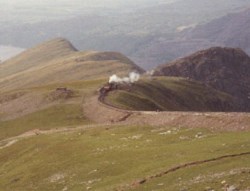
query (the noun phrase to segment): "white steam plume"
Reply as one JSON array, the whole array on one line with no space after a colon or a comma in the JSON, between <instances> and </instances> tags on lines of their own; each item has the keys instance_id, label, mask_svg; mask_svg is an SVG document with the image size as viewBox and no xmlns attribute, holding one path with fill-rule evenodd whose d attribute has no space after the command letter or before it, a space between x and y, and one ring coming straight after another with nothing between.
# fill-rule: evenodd
<instances>
[{"instance_id":1,"label":"white steam plume","mask_svg":"<svg viewBox=\"0 0 250 191\"><path fill-rule=\"evenodd\" d=\"M111 76L110 75L109 82L110 83L133 83L139 80L140 78L140 74L139 74L135 72L131 72L128 77L125 77L121 78L115 74Z\"/></svg>"}]
</instances>

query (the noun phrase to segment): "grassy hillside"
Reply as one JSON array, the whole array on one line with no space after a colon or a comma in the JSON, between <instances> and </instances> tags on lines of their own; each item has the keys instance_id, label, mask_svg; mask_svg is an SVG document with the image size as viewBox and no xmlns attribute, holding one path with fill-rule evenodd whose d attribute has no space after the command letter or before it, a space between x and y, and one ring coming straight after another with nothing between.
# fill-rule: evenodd
<instances>
[{"instance_id":1,"label":"grassy hillside","mask_svg":"<svg viewBox=\"0 0 250 191\"><path fill-rule=\"evenodd\" d=\"M118 126L108 130L100 127L68 134L63 134L39 135L32 138L21 140L9 147L0 149L0 190L11 191L15 190L22 191L47 191L69 190L80 191L86 190L107 191L114 190L118 188L124 187L145 177L156 174L177 165L192 161L208 159L224 155L247 152L250 145L248 132L236 133L218 133L200 129L183 129L163 127L162 128L144 127L125 126L119 127ZM226 180L229 185L236 185L240 190L246 189L249 185L250 155L230 159L226 159L184 169L162 177L156 178L142 185L137 185L136 190L168 190L177 191L189 188L191 190L205 190L208 186L217 190L223 188L221 181Z\"/></svg>"},{"instance_id":2,"label":"grassy hillside","mask_svg":"<svg viewBox=\"0 0 250 191\"><path fill-rule=\"evenodd\" d=\"M183 78L163 77L158 78L154 78L146 79L141 80L133 85L130 89L130 91L124 90L113 91L109 93L105 101L110 104L121 108L135 110L157 110L164 111L168 110L170 111L174 110L179 111L225 111L234 109L233 98L226 94L218 91L201 83L195 81L187 80Z\"/></svg>"},{"instance_id":3,"label":"grassy hillside","mask_svg":"<svg viewBox=\"0 0 250 191\"><path fill-rule=\"evenodd\" d=\"M52 106L46 109L43 109L13 120L4 121L0 122L1 129L0 139L16 136L31 130L37 129L44 130L59 128L66 127L75 127L79 125L89 124L91 122L83 116L82 109L80 104L57 104L59 105Z\"/></svg>"},{"instance_id":4,"label":"grassy hillside","mask_svg":"<svg viewBox=\"0 0 250 191\"><path fill-rule=\"evenodd\" d=\"M72 45L67 41L63 39L56 39L44 43L26 51L18 56L0 65L1 74L0 81L1 91L5 91L19 88L43 85L47 84L67 82L81 80L86 80L106 78L115 73L120 74L124 74L128 73L132 70L137 70L141 72L143 71L126 57L119 53L113 52L98 52L92 51L80 52L76 51Z\"/></svg>"},{"instance_id":5,"label":"grassy hillside","mask_svg":"<svg viewBox=\"0 0 250 191\"><path fill-rule=\"evenodd\" d=\"M100 86L105 80L92 80L90 81L78 81L69 83L49 84L51 85L42 86L7 92L0 95L0 102L1 106L0 111L0 140L18 135L36 129L44 130L68 127L73 127L92 123L84 115L82 105L84 101L94 94ZM64 92L56 91L57 87L65 87L72 92L69 97L65 96Z\"/></svg>"}]
</instances>

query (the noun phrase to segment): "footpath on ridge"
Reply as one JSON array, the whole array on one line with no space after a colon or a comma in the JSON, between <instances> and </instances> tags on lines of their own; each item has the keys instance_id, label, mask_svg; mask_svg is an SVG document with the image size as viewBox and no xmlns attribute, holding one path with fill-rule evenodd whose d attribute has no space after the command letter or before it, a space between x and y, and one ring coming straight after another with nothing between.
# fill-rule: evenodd
<instances>
[{"instance_id":1,"label":"footpath on ridge","mask_svg":"<svg viewBox=\"0 0 250 191\"><path fill-rule=\"evenodd\" d=\"M99 101L98 96L94 96L89 99L83 103L84 115L94 122L99 123L111 124L118 123L116 124L139 125L166 126L172 126L188 128L208 128L212 130L223 131L246 131L250 130L250 113L234 112L177 112L167 111L163 112L149 111L133 111L125 110L117 108L105 103L105 101Z\"/></svg>"}]
</instances>

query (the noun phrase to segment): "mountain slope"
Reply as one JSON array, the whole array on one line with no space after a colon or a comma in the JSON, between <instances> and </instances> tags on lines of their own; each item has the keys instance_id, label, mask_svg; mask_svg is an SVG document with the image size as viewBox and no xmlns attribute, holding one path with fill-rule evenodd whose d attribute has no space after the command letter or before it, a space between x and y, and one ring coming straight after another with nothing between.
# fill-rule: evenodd
<instances>
[{"instance_id":1,"label":"mountain slope","mask_svg":"<svg viewBox=\"0 0 250 191\"><path fill-rule=\"evenodd\" d=\"M36 86L51 83L57 83L88 79L93 79L107 77L115 73L127 73L132 70L136 70L142 73L142 70L126 57L119 53L113 52L100 52L92 51L78 52L71 44L71 43L64 39L54 39L56 40L49 41L28 50L12 59L8 60L0 66L1 72L0 80L1 90L8 89L12 89L30 86Z\"/></svg>"},{"instance_id":2,"label":"mountain slope","mask_svg":"<svg viewBox=\"0 0 250 191\"><path fill-rule=\"evenodd\" d=\"M163 78L143 79L136 83L131 87L127 90L122 89L117 91L111 91L106 98L105 102L116 107L126 109L132 110L161 111L230 111L237 110L237 106L234 102L233 98L227 94L217 91L210 87L204 86L204 84L194 81L188 80L181 78L171 78L161 77Z\"/></svg>"},{"instance_id":3,"label":"mountain slope","mask_svg":"<svg viewBox=\"0 0 250 191\"><path fill-rule=\"evenodd\" d=\"M179 59L161 66L160 66L155 70L154 75L176 76L190 78L195 80L200 81L221 91L223 91L239 99L239 105L246 106L249 110L250 76L249 78L250 68L250 57L244 52L240 49L215 47L209 49L203 50L195 53L187 57Z\"/></svg>"}]
</instances>

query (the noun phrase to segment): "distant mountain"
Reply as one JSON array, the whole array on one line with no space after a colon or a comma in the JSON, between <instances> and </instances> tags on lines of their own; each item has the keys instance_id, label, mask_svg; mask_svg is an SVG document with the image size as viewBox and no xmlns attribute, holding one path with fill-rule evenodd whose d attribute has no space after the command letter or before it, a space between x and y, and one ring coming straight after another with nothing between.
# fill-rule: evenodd
<instances>
[{"instance_id":1,"label":"distant mountain","mask_svg":"<svg viewBox=\"0 0 250 191\"><path fill-rule=\"evenodd\" d=\"M154 70L154 75L159 76L174 76L190 78L195 80L200 81L219 90L227 93L233 96L238 99L238 104L243 108L250 110L250 57L244 52L240 49L215 47L209 49L203 50L195 53L187 57L179 59L158 67Z\"/></svg>"},{"instance_id":2,"label":"distant mountain","mask_svg":"<svg viewBox=\"0 0 250 191\"><path fill-rule=\"evenodd\" d=\"M144 51L148 57L158 57L158 63L162 63L186 56L196 51L216 46L227 46L232 47L239 48L243 49L246 53L250 54L250 9L248 9L243 11L235 13L230 14L226 16L216 19L206 24L198 25L196 27L192 27L182 31L174 38L170 40L156 40L153 42ZM157 66L157 62L153 65Z\"/></svg>"},{"instance_id":3,"label":"distant mountain","mask_svg":"<svg viewBox=\"0 0 250 191\"><path fill-rule=\"evenodd\" d=\"M204 39L204 41L208 41L212 43L222 44L226 46L235 47L239 47L243 49L250 55L250 9L247 9L247 10L237 13L230 14L221 18L212 21L207 24L203 25L200 25L195 28L191 30L187 30L182 36L186 39Z\"/></svg>"},{"instance_id":4,"label":"distant mountain","mask_svg":"<svg viewBox=\"0 0 250 191\"><path fill-rule=\"evenodd\" d=\"M0 30L0 44L9 44L29 48L40 42L57 37L64 37L70 40L78 49L83 50L111 51L120 52L128 56L142 67L149 69L166 61L191 53L189 50L198 50L201 48L218 45L210 42L194 40L188 40L176 38L184 29L188 29L221 17L229 13L236 12L250 5L250 0L175 0L170 3L165 3L171 1L157 0L143 0L129 1L130 6L122 6L119 8L113 8L108 2L104 8L100 7L96 9L86 8L81 9L84 4L78 0L77 2L67 4L63 3L53 2L56 6L48 6L45 1L36 3L37 9L27 10L22 7L18 9L18 14L11 14L7 17L3 17L3 26ZM29 21L25 22L15 22L20 19L14 15L23 15ZM14 16L15 23L6 25L6 18L11 18ZM116 1L125 4L129 3L126 1ZM44 12L40 8L45 6ZM35 17L29 16L34 14ZM24 15L26 12L30 13ZM106 3L102 2L102 5ZM33 11L38 9L39 11Z\"/></svg>"},{"instance_id":5,"label":"distant mountain","mask_svg":"<svg viewBox=\"0 0 250 191\"><path fill-rule=\"evenodd\" d=\"M100 52L92 51L78 52L70 42L62 38L58 38L41 44L25 51L19 55L1 64L0 69L1 73L0 80L1 91L2 90L34 86L42 85L52 83L60 83L85 79L96 79L104 77L107 78L114 73L120 74L129 72L132 70L143 71L130 60L121 54L116 52Z\"/></svg>"}]
</instances>

